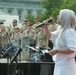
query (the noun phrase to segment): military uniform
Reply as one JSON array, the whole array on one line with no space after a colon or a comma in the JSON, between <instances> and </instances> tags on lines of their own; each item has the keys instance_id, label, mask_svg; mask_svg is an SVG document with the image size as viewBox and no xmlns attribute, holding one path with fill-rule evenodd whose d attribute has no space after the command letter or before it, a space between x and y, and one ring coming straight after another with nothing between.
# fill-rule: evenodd
<instances>
[{"instance_id":1,"label":"military uniform","mask_svg":"<svg viewBox=\"0 0 76 75\"><path fill-rule=\"evenodd\" d=\"M36 37L36 33L32 28L31 30L27 29L23 32L23 33L22 46L24 47L21 47L25 49L24 50L22 53L22 59L24 60L29 59L29 48L26 48L26 45L30 45L30 46L34 47L34 41L36 40L34 40Z\"/></svg>"},{"instance_id":2,"label":"military uniform","mask_svg":"<svg viewBox=\"0 0 76 75\"><path fill-rule=\"evenodd\" d=\"M7 44L8 46L9 34L6 30L2 30L0 33L0 46L1 52L4 51L5 50L6 51L8 47ZM1 53L3 54L5 52Z\"/></svg>"},{"instance_id":3,"label":"military uniform","mask_svg":"<svg viewBox=\"0 0 76 75\"><path fill-rule=\"evenodd\" d=\"M20 28L17 26L14 27L12 32L13 32L11 36L11 40L17 40L21 39L22 35L22 33L20 33Z\"/></svg>"},{"instance_id":4,"label":"military uniform","mask_svg":"<svg viewBox=\"0 0 76 75\"><path fill-rule=\"evenodd\" d=\"M3 46L8 42L9 38L9 34L4 25L2 25L1 28L1 34L2 42L2 46Z\"/></svg>"},{"instance_id":5,"label":"military uniform","mask_svg":"<svg viewBox=\"0 0 76 75\"><path fill-rule=\"evenodd\" d=\"M21 48L21 42L22 34L20 32L19 28L17 27L14 28L14 32L11 36L10 39L13 44L14 45L17 47L17 50L20 46ZM18 56L18 59L21 60L21 52ZM12 41L13 39L14 41L13 43ZM18 30L16 33L17 28Z\"/></svg>"},{"instance_id":6,"label":"military uniform","mask_svg":"<svg viewBox=\"0 0 76 75\"><path fill-rule=\"evenodd\" d=\"M2 46L6 44L7 44L8 41L10 37L9 38L9 34L6 30L6 32L2 32Z\"/></svg>"},{"instance_id":7,"label":"military uniform","mask_svg":"<svg viewBox=\"0 0 76 75\"><path fill-rule=\"evenodd\" d=\"M13 33L14 35L15 29L15 27L11 27L10 30L10 38Z\"/></svg>"},{"instance_id":8,"label":"military uniform","mask_svg":"<svg viewBox=\"0 0 76 75\"><path fill-rule=\"evenodd\" d=\"M46 34L44 28L40 28L42 29L38 34L38 42L37 46L42 50L43 49L44 50L45 49L49 49L48 44L48 40L46 36ZM46 64L41 64L41 66L40 75L50 75L51 74L50 70L51 71L50 67L52 67L48 64L44 65Z\"/></svg>"},{"instance_id":9,"label":"military uniform","mask_svg":"<svg viewBox=\"0 0 76 75\"><path fill-rule=\"evenodd\" d=\"M38 24L34 24L33 27L33 28L36 32L37 35L40 31L40 28L35 28L39 25Z\"/></svg>"},{"instance_id":10,"label":"military uniform","mask_svg":"<svg viewBox=\"0 0 76 75\"><path fill-rule=\"evenodd\" d=\"M24 31L23 34L24 36L28 36L30 39L30 44L34 44L34 41L36 37L36 33L33 29L29 30L28 29Z\"/></svg>"},{"instance_id":11,"label":"military uniform","mask_svg":"<svg viewBox=\"0 0 76 75\"><path fill-rule=\"evenodd\" d=\"M57 30L58 25L56 24L54 25L50 24L49 27L49 29L51 32Z\"/></svg>"},{"instance_id":12,"label":"military uniform","mask_svg":"<svg viewBox=\"0 0 76 75\"><path fill-rule=\"evenodd\" d=\"M39 47L43 47L41 48L45 47L43 48L48 47L48 41L46 36L45 31L40 31L38 34L38 39L37 46Z\"/></svg>"},{"instance_id":13,"label":"military uniform","mask_svg":"<svg viewBox=\"0 0 76 75\"><path fill-rule=\"evenodd\" d=\"M22 34L21 33L17 33L13 32L15 33L11 35L11 40L20 40L22 36Z\"/></svg>"},{"instance_id":14,"label":"military uniform","mask_svg":"<svg viewBox=\"0 0 76 75\"><path fill-rule=\"evenodd\" d=\"M35 29L36 34L37 34L41 31L40 28L35 28L39 25L38 24L34 24L33 27L34 31ZM36 36L36 40L35 44L37 45L38 39Z\"/></svg>"},{"instance_id":15,"label":"military uniform","mask_svg":"<svg viewBox=\"0 0 76 75\"><path fill-rule=\"evenodd\" d=\"M23 25L21 29L20 30L21 34L22 33L27 29L27 25Z\"/></svg>"}]
</instances>

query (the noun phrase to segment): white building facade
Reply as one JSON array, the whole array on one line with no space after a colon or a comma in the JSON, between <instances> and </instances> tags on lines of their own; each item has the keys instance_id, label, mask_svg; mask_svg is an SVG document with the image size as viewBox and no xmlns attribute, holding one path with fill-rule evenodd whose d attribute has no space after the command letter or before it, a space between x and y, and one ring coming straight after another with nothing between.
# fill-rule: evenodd
<instances>
[{"instance_id":1,"label":"white building facade","mask_svg":"<svg viewBox=\"0 0 76 75\"><path fill-rule=\"evenodd\" d=\"M18 15L21 22L23 19L24 19L26 14L31 13L34 15L37 15L38 12L43 10L43 9L40 3L40 0L0 0L0 10L1 10L10 15Z\"/></svg>"}]
</instances>

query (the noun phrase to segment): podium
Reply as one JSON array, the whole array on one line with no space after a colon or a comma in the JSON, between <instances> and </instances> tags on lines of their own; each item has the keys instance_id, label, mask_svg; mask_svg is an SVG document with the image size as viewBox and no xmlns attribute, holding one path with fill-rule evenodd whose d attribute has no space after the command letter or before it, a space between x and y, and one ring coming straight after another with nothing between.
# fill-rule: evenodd
<instances>
[{"instance_id":1,"label":"podium","mask_svg":"<svg viewBox=\"0 0 76 75\"><path fill-rule=\"evenodd\" d=\"M42 62L42 61L38 61L37 63L34 63L33 61L24 61L24 62L18 62L18 68L20 70L20 75L41 75L42 65L45 65L46 66L46 65L49 65L49 71L47 70L47 71L49 75L53 75L53 69L54 69L54 62ZM0 63L0 75L7 75L7 68L8 68L8 64L7 63ZM12 75L12 69L10 69L11 73L10 75ZM12 66L15 65L15 63L12 64ZM31 67L28 67L28 65L31 65ZM51 71L49 72L49 71ZM44 68L45 69L45 68ZM5 72L4 72L5 71Z\"/></svg>"}]
</instances>

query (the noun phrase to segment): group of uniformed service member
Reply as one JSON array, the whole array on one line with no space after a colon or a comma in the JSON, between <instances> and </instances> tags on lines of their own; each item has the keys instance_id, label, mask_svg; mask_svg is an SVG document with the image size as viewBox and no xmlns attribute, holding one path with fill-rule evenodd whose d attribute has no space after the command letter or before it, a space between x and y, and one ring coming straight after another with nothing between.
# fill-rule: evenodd
<instances>
[{"instance_id":1,"label":"group of uniformed service member","mask_svg":"<svg viewBox=\"0 0 76 75\"><path fill-rule=\"evenodd\" d=\"M25 48L28 46L30 46L36 48L38 49L36 50L41 49L45 49L49 50L50 49L49 44L50 44L48 39L47 38L45 33L44 26L43 26L36 28L40 23L39 21L39 17L37 16L35 16L34 19L35 24L33 26L29 20L29 18L25 18L24 21L24 22L21 28L19 27L16 19L14 19L12 23L12 27L10 28L6 28L3 22L0 22L0 48L1 50L3 46L4 48L5 43L6 45L8 41L11 40L15 40L16 42L14 43L17 43L21 45L22 51L18 56L18 60L19 59L23 61L28 60L30 56L29 57L30 53L29 55L30 51L29 53L30 50L32 51L32 49L29 50L29 48ZM42 64L44 65L41 65L41 69L40 74L41 75L45 74L43 75L49 75L49 72L47 71L50 71L50 66L46 64L47 65ZM54 20L53 19L50 25L49 23L49 30L52 31L56 30L58 25L56 24Z\"/></svg>"},{"instance_id":2,"label":"group of uniformed service member","mask_svg":"<svg viewBox=\"0 0 76 75\"><path fill-rule=\"evenodd\" d=\"M19 28L18 24L16 19L14 19L12 23L12 26L9 31L5 26L3 22L0 22L0 48L4 46L6 44L8 44L6 43L10 40L14 40L18 42L18 44L20 40L22 45L23 50L20 55L21 55L21 58L19 59L25 60L29 58L29 51L25 49L29 49L24 47L26 47L26 45L29 45L35 48L42 48L49 49L48 44L49 41L48 40L45 33L44 26L36 28L40 23L39 21L39 17L37 16L35 16L34 19L35 24L33 26L29 20L29 18L25 18L24 21L24 22L21 28ZM54 26L52 25L49 25L49 30L53 31L56 30L57 26L55 26L56 25L55 23L54 20L53 20L51 24L54 24L55 24Z\"/></svg>"}]
</instances>

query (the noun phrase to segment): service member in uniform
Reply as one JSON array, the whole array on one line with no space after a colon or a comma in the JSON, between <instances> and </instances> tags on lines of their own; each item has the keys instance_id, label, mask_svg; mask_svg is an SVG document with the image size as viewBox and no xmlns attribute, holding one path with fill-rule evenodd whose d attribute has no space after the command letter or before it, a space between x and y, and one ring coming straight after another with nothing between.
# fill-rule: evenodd
<instances>
[{"instance_id":1,"label":"service member in uniform","mask_svg":"<svg viewBox=\"0 0 76 75\"><path fill-rule=\"evenodd\" d=\"M35 46L36 36L36 32L33 30L32 25L30 22L28 25L27 23L27 28L23 33L23 35L22 44L26 46L26 45L34 47ZM22 58L25 59L29 59L30 56L28 56L31 51L28 50L31 50L26 48L22 53ZM24 40L25 37L25 42ZM27 50L26 51L26 49L27 49Z\"/></svg>"},{"instance_id":2,"label":"service member in uniform","mask_svg":"<svg viewBox=\"0 0 76 75\"><path fill-rule=\"evenodd\" d=\"M12 24L12 26L10 32L10 38L13 33L14 33L15 29L14 30L15 26L18 26L17 20L15 19L13 19Z\"/></svg>"},{"instance_id":3,"label":"service member in uniform","mask_svg":"<svg viewBox=\"0 0 76 75\"><path fill-rule=\"evenodd\" d=\"M36 16L34 18L35 25L34 23L33 28L36 32L37 35L40 31L40 28L36 28L38 25L39 23L40 25L39 18L40 17Z\"/></svg>"},{"instance_id":4,"label":"service member in uniform","mask_svg":"<svg viewBox=\"0 0 76 75\"><path fill-rule=\"evenodd\" d=\"M14 27L14 32L11 36L10 38L11 40L15 40L19 41L21 39L22 35L20 32L20 28L17 26Z\"/></svg>"},{"instance_id":5,"label":"service member in uniform","mask_svg":"<svg viewBox=\"0 0 76 75\"><path fill-rule=\"evenodd\" d=\"M16 44L18 48L21 47L21 43L22 33L20 33L20 28L17 26L14 27L14 32L11 36L10 38L11 42L14 41L14 46ZM21 60L21 54L19 54L18 59Z\"/></svg>"},{"instance_id":6,"label":"service member in uniform","mask_svg":"<svg viewBox=\"0 0 76 75\"><path fill-rule=\"evenodd\" d=\"M3 22L1 22L0 25L1 36L2 40L1 39L2 43L2 47L3 45L4 47L5 43L6 45L9 39L9 35L8 31L7 31L5 26Z\"/></svg>"},{"instance_id":7,"label":"service member in uniform","mask_svg":"<svg viewBox=\"0 0 76 75\"><path fill-rule=\"evenodd\" d=\"M40 26L40 30L41 30L38 34L38 39L37 48L41 48L38 50L46 50L50 49L48 46L48 39L47 39L44 27L43 25L41 28ZM41 64L41 66L40 75L51 75L51 71L49 70L51 70L51 66L48 64ZM47 58L46 60L48 60ZM50 59L51 59L51 58L50 57Z\"/></svg>"},{"instance_id":8,"label":"service member in uniform","mask_svg":"<svg viewBox=\"0 0 76 75\"><path fill-rule=\"evenodd\" d=\"M5 26L3 22L0 22L0 49L1 55L0 53L1 57L3 53L2 52L3 50L7 50L5 46L7 46L7 45L9 38L9 33L7 31Z\"/></svg>"},{"instance_id":9,"label":"service member in uniform","mask_svg":"<svg viewBox=\"0 0 76 75\"><path fill-rule=\"evenodd\" d=\"M37 36L38 39L37 46L38 47L43 49L46 48L44 49L48 48L48 40L45 33L44 26L42 26L41 28L40 26L40 31Z\"/></svg>"},{"instance_id":10,"label":"service member in uniform","mask_svg":"<svg viewBox=\"0 0 76 75\"><path fill-rule=\"evenodd\" d=\"M35 28L40 24L39 19L39 17L38 16L34 16L34 20L35 24L33 26L34 31L35 29L35 31L37 35L40 31L40 28ZM35 42L37 46L38 38L36 36L36 42Z\"/></svg>"},{"instance_id":11,"label":"service member in uniform","mask_svg":"<svg viewBox=\"0 0 76 75\"><path fill-rule=\"evenodd\" d=\"M29 22L29 18L25 18L24 21L24 22L21 29L20 30L21 33L25 32L23 31L27 29L27 25L28 25L30 21Z\"/></svg>"}]
</instances>

